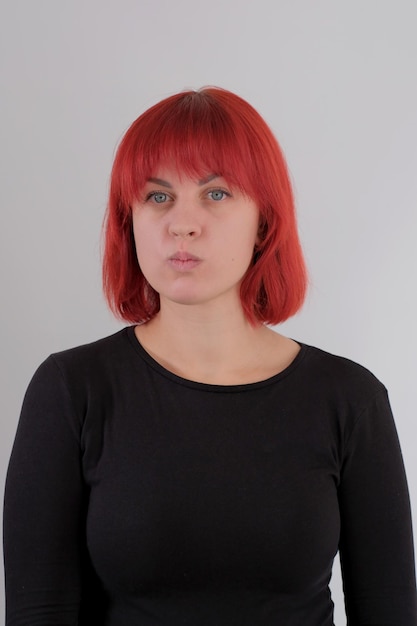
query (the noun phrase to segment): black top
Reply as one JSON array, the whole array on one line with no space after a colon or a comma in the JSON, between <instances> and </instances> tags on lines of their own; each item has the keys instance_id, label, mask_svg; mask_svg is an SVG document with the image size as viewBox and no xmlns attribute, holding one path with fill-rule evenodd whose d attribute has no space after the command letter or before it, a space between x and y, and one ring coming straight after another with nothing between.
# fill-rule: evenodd
<instances>
[{"instance_id":1,"label":"black top","mask_svg":"<svg viewBox=\"0 0 417 626\"><path fill-rule=\"evenodd\" d=\"M379 625L416 626L417 620L416 597L409 501L401 454L385 388L370 372L352 362L305 345L287 370L262 382L224 387L188 381L162 368L141 348L131 326L103 340L51 356L38 368L26 395L9 468L5 502L5 546L8 625L157 626L332 626L333 608L328 587L334 556L340 548L349 626Z\"/></svg>"}]
</instances>

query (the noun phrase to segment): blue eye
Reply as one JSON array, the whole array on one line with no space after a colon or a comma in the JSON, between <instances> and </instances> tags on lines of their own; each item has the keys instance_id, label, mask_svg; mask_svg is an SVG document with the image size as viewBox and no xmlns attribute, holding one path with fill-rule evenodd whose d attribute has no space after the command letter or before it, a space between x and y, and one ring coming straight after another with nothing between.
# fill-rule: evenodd
<instances>
[{"instance_id":1,"label":"blue eye","mask_svg":"<svg viewBox=\"0 0 417 626\"><path fill-rule=\"evenodd\" d=\"M229 195L226 191L220 189L211 190L208 194L212 200L216 201L220 201L222 200Z\"/></svg>"},{"instance_id":2,"label":"blue eye","mask_svg":"<svg viewBox=\"0 0 417 626\"><path fill-rule=\"evenodd\" d=\"M168 195L162 192L152 192L148 197L148 199L150 199L157 203L162 203L166 202Z\"/></svg>"}]
</instances>

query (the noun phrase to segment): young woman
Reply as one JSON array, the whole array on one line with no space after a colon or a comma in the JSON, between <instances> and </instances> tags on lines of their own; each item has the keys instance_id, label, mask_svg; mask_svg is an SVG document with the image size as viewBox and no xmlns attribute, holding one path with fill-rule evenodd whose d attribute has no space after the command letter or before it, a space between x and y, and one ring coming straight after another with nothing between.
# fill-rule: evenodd
<instances>
[{"instance_id":1,"label":"young woman","mask_svg":"<svg viewBox=\"0 0 417 626\"><path fill-rule=\"evenodd\" d=\"M5 549L8 626L28 624L120 626L332 626L333 606L328 586L335 554L340 550L349 626L379 625L416 626L417 618L413 547L408 494L401 454L385 388L370 372L351 362L286 338L269 329L300 309L306 289L306 273L296 228L293 198L284 159L270 129L249 104L230 92L211 88L177 94L152 107L134 122L121 142L114 164L105 228L104 287L111 309L131 325L109 338L50 356L37 370L26 395L8 473L5 502Z\"/></svg>"}]
</instances>

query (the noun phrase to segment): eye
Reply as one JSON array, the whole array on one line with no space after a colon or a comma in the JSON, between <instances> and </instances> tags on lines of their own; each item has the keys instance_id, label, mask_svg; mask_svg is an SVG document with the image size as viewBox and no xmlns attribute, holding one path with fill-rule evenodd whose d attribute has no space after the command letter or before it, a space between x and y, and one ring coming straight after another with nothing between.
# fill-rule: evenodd
<instances>
[{"instance_id":1,"label":"eye","mask_svg":"<svg viewBox=\"0 0 417 626\"><path fill-rule=\"evenodd\" d=\"M164 203L168 200L168 196L166 193L162 192L151 192L146 196L146 200L154 202L159 204Z\"/></svg>"},{"instance_id":2,"label":"eye","mask_svg":"<svg viewBox=\"0 0 417 626\"><path fill-rule=\"evenodd\" d=\"M227 197L230 197L230 194L224 190L220 189L215 189L208 192L208 195L212 200L216 201L220 201Z\"/></svg>"}]
</instances>

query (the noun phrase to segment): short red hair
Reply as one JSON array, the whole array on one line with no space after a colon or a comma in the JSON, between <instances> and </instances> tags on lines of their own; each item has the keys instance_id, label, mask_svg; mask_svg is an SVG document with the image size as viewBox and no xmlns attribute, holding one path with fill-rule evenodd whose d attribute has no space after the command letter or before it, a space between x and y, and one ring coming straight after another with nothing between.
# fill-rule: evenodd
<instances>
[{"instance_id":1,"label":"short red hair","mask_svg":"<svg viewBox=\"0 0 417 626\"><path fill-rule=\"evenodd\" d=\"M208 173L214 173L225 178L230 185L237 187L257 203L260 213L260 242L255 252L253 260L242 281L240 293L242 305L247 319L253 324L259 323L278 324L297 312L304 301L307 283L306 270L297 230L293 193L284 157L275 137L261 116L245 100L227 90L211 87L196 91L185 91L167 98L147 110L130 126L119 145L112 170L109 198L105 221L103 271L104 292L111 309L120 318L133 324L150 320L160 309L159 295L149 284L142 273L137 260L132 231L131 207L146 183L160 165L174 162L179 171L191 176L202 177Z\"/></svg>"}]
</instances>

